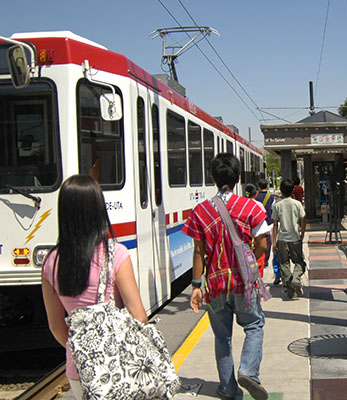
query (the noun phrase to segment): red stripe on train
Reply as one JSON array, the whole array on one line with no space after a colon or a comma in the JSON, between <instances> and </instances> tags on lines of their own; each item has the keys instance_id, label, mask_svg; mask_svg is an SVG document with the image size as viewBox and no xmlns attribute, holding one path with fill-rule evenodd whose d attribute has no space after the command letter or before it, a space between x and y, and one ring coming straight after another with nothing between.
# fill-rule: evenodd
<instances>
[{"instance_id":1,"label":"red stripe on train","mask_svg":"<svg viewBox=\"0 0 347 400\"><path fill-rule=\"evenodd\" d=\"M182 210L182 220L186 220L190 215L192 211L192 209ZM177 223L178 221L178 212L173 212L172 215L172 219L171 223ZM165 215L166 219L166 225L170 225L170 213Z\"/></svg>"},{"instance_id":2,"label":"red stripe on train","mask_svg":"<svg viewBox=\"0 0 347 400\"><path fill-rule=\"evenodd\" d=\"M116 237L135 235L136 235L136 222L134 221L132 222L122 223L116 224L112 224L112 228Z\"/></svg>"},{"instance_id":3,"label":"red stripe on train","mask_svg":"<svg viewBox=\"0 0 347 400\"><path fill-rule=\"evenodd\" d=\"M189 217L192 211L192 209L186 209L188 210L183 210L182 213L182 219L185 220Z\"/></svg>"}]
</instances>

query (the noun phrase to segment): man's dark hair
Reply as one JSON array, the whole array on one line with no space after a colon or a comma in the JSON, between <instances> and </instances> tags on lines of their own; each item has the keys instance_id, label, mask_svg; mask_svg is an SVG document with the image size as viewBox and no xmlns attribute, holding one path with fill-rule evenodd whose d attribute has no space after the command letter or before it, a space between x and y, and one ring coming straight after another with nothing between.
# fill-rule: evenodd
<instances>
[{"instance_id":1,"label":"man's dark hair","mask_svg":"<svg viewBox=\"0 0 347 400\"><path fill-rule=\"evenodd\" d=\"M268 185L268 181L265 179L260 179L257 183L258 186L260 190L264 190L267 189Z\"/></svg>"},{"instance_id":2,"label":"man's dark hair","mask_svg":"<svg viewBox=\"0 0 347 400\"><path fill-rule=\"evenodd\" d=\"M247 184L245 188L246 197L252 198L250 197L252 197L257 193L257 189L255 185L253 184Z\"/></svg>"},{"instance_id":3,"label":"man's dark hair","mask_svg":"<svg viewBox=\"0 0 347 400\"><path fill-rule=\"evenodd\" d=\"M283 179L280 185L280 190L282 194L286 197L292 196L291 195L293 191L294 185L294 184L292 180L288 179Z\"/></svg>"},{"instance_id":4,"label":"man's dark hair","mask_svg":"<svg viewBox=\"0 0 347 400\"><path fill-rule=\"evenodd\" d=\"M240 162L235 156L230 153L219 153L212 159L211 164L211 168L212 176L219 190L224 191L232 190L238 181L241 171Z\"/></svg>"},{"instance_id":5,"label":"man's dark hair","mask_svg":"<svg viewBox=\"0 0 347 400\"><path fill-rule=\"evenodd\" d=\"M300 180L299 177L296 177L294 180L294 185L299 185L300 184Z\"/></svg>"}]
</instances>

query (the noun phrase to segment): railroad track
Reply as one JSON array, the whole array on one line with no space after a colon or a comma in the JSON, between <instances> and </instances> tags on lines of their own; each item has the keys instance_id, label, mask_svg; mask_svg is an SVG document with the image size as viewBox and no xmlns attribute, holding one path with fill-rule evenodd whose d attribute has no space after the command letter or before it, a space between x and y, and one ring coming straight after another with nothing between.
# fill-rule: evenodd
<instances>
[{"instance_id":1,"label":"railroad track","mask_svg":"<svg viewBox=\"0 0 347 400\"><path fill-rule=\"evenodd\" d=\"M61 398L69 389L69 384L65 374L65 363L63 363L47 375L39 380L31 387L22 394L15 399L17 400L53 400Z\"/></svg>"},{"instance_id":2,"label":"railroad track","mask_svg":"<svg viewBox=\"0 0 347 400\"><path fill-rule=\"evenodd\" d=\"M43 370L39 372L39 376L44 376L36 380L34 384L18 395L18 391L13 395L12 399L19 400L56 400L60 399L67 400L73 400L74 396L66 393L71 389L65 374L65 362L59 361L60 364L52 370L49 369L45 371L45 375L43 375ZM154 312L150 317L153 318L159 313L161 309L166 307L172 300L184 290L190 282L191 278L191 275L185 274L181 279L172 294L172 298L165 303L162 307ZM36 358L30 358L30 353L26 358L31 360L23 366L24 371L23 373L25 377L28 369L30 370L34 361L36 366L42 367L42 364L44 359L52 361L54 353L49 355L46 353L37 355L35 352ZM0 392L0 400L9 399L8 394L14 389L6 390L6 397L2 397ZM12 368L15 371L16 362ZM165 331L165 324L164 322L163 330ZM58 356L54 360L58 361Z\"/></svg>"}]
</instances>

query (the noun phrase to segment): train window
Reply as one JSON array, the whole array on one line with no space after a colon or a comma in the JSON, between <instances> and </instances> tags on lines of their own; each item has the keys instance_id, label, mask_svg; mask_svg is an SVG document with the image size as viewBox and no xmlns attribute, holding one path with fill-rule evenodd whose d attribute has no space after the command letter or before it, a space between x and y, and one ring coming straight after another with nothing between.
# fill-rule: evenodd
<instances>
[{"instance_id":1,"label":"train window","mask_svg":"<svg viewBox=\"0 0 347 400\"><path fill-rule=\"evenodd\" d=\"M233 145L233 143L227 140L227 152L228 152L232 154L234 154Z\"/></svg>"},{"instance_id":2,"label":"train window","mask_svg":"<svg viewBox=\"0 0 347 400\"><path fill-rule=\"evenodd\" d=\"M160 142L159 119L159 113L157 105L153 104L152 109L152 124L153 146L153 152L154 174L155 198L156 205L159 206L162 202L162 194L161 175L161 171L160 148Z\"/></svg>"},{"instance_id":3,"label":"train window","mask_svg":"<svg viewBox=\"0 0 347 400\"><path fill-rule=\"evenodd\" d=\"M189 177L191 186L198 185L202 185L203 174L202 173L202 150L201 131L201 127L193 122L189 121L188 124L188 137L189 159Z\"/></svg>"},{"instance_id":4,"label":"train window","mask_svg":"<svg viewBox=\"0 0 347 400\"><path fill-rule=\"evenodd\" d=\"M249 151L246 150L245 153L245 183L253 183L252 175L251 170L251 166L250 155Z\"/></svg>"},{"instance_id":5,"label":"train window","mask_svg":"<svg viewBox=\"0 0 347 400\"><path fill-rule=\"evenodd\" d=\"M61 176L61 168L58 143L59 135L57 117L56 90L49 82L32 83L27 87L18 91L11 85L5 84L0 86L0 186L9 185L16 187L26 187L33 191L51 191L60 184Z\"/></svg>"},{"instance_id":6,"label":"train window","mask_svg":"<svg viewBox=\"0 0 347 400\"><path fill-rule=\"evenodd\" d=\"M241 175L241 184L242 184L246 183L245 170L245 153L243 148L240 148L240 157Z\"/></svg>"},{"instance_id":7,"label":"train window","mask_svg":"<svg viewBox=\"0 0 347 400\"><path fill-rule=\"evenodd\" d=\"M145 120L145 109L144 100L140 97L138 97L137 102L137 122L138 144L138 155L139 177L140 201L142 209L147 208L148 204L148 193L147 180L146 147L146 143Z\"/></svg>"},{"instance_id":8,"label":"train window","mask_svg":"<svg viewBox=\"0 0 347 400\"><path fill-rule=\"evenodd\" d=\"M217 137L217 154L221 152L220 145L220 139L218 135Z\"/></svg>"},{"instance_id":9,"label":"train window","mask_svg":"<svg viewBox=\"0 0 347 400\"><path fill-rule=\"evenodd\" d=\"M257 181L262 178L261 175L262 171L261 170L261 161L259 156L257 155L255 155L255 175L256 181Z\"/></svg>"},{"instance_id":10,"label":"train window","mask_svg":"<svg viewBox=\"0 0 347 400\"><path fill-rule=\"evenodd\" d=\"M204 163L205 181L205 185L210 185L210 186L214 184L213 182L211 170L211 162L214 156L214 141L213 132L210 131L204 128L203 132L204 154Z\"/></svg>"},{"instance_id":11,"label":"train window","mask_svg":"<svg viewBox=\"0 0 347 400\"><path fill-rule=\"evenodd\" d=\"M254 154L252 153L250 153L250 175L249 182L255 183L255 169Z\"/></svg>"},{"instance_id":12,"label":"train window","mask_svg":"<svg viewBox=\"0 0 347 400\"><path fill-rule=\"evenodd\" d=\"M187 178L186 151L186 139L185 122L183 117L169 110L167 111L167 132L168 154L168 162L169 184L171 186L186 186Z\"/></svg>"},{"instance_id":13,"label":"train window","mask_svg":"<svg viewBox=\"0 0 347 400\"><path fill-rule=\"evenodd\" d=\"M123 119L116 121L106 121L102 119L99 100L100 95L107 93L111 93L111 90L91 83L87 81L81 80L77 88L78 124L79 148L79 169L81 174L89 174L94 177L104 190L109 190L120 189L124 184L125 177ZM116 93L121 93L118 89Z\"/></svg>"}]
</instances>

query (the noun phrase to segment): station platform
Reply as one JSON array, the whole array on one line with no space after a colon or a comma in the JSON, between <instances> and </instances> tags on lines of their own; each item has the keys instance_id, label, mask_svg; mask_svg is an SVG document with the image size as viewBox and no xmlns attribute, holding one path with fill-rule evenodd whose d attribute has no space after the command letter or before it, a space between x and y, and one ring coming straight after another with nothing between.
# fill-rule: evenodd
<instances>
[{"instance_id":1,"label":"station platform","mask_svg":"<svg viewBox=\"0 0 347 400\"><path fill-rule=\"evenodd\" d=\"M347 400L347 261L345 253L339 249L340 245L347 242L347 231L340 231L342 242L338 243L326 242L326 231L310 230L309 226L304 241L304 251L308 269L303 278L304 296L290 300L285 298L281 284L275 287L272 283L274 279L271 265L265 269L264 280L272 295L271 299L262 303L266 318L263 353L260 378L269 395L269 400ZM174 400L186 400L194 398L203 400L220 398L215 392L219 383L214 354L214 338L205 309L200 311L200 319L182 345L175 352L172 358L183 385L180 393L175 396ZM188 307L184 313L180 313L182 318L196 318L194 313L189 310L189 296L192 289L188 288L167 307L174 311L182 307L182 301ZM233 338L233 351L235 366L237 371L244 335L242 329L235 322ZM253 398L244 390L244 400ZM171 336L166 332L169 341Z\"/></svg>"},{"instance_id":2,"label":"station platform","mask_svg":"<svg viewBox=\"0 0 347 400\"><path fill-rule=\"evenodd\" d=\"M284 296L282 285L273 286L274 277L271 265L264 270L264 280L273 297L262 304L266 318L263 352L260 378L269 395L269 400L347 400L347 261L345 253L338 247L347 243L347 230L341 231L341 242L337 243L327 242L326 226L320 224L307 227L304 243L304 252L307 265L307 270L303 278L304 296L289 300ZM216 393L219 380L214 355L214 339L205 307L195 315L188 305L192 288L188 287L159 313L160 319L158 327L162 332L172 355L172 359L182 383L181 391L174 396L173 400L213 400L220 398ZM242 330L235 322L233 338L233 352L236 372L237 371L244 335ZM73 400L73 395L69 392L61 397L65 400ZM251 396L244 390L244 400L252 400Z\"/></svg>"}]
</instances>

